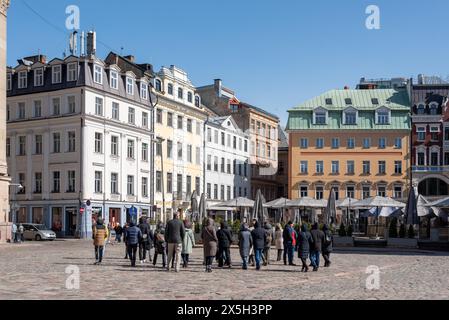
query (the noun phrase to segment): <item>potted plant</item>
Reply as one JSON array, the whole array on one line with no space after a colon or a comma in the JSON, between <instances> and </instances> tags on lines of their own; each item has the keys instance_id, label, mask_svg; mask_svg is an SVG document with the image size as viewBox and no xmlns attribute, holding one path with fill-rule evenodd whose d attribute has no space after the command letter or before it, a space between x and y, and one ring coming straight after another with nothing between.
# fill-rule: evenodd
<instances>
[{"instance_id":1,"label":"potted plant","mask_svg":"<svg viewBox=\"0 0 449 320\"><path fill-rule=\"evenodd\" d=\"M401 224L399 234L399 239L397 236L397 231L396 233L396 237L392 237L390 236L388 240L388 247L401 248L407 248L411 249L414 248L418 248L418 241L415 237L415 231L413 226L411 224L408 230L404 224ZM390 235L394 235L393 231ZM390 227L390 231L391 231L391 225Z\"/></svg>"},{"instance_id":2,"label":"potted plant","mask_svg":"<svg viewBox=\"0 0 449 320\"><path fill-rule=\"evenodd\" d=\"M343 222L341 224L338 231L338 236L335 236L333 240L333 245L336 247L353 247L354 245L354 240L352 236L353 230L345 226Z\"/></svg>"}]
</instances>

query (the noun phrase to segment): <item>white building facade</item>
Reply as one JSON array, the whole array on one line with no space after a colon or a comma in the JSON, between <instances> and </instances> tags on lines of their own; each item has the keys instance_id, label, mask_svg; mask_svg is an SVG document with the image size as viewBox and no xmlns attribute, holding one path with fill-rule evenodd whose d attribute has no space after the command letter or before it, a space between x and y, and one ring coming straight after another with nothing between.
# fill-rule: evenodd
<instances>
[{"instance_id":1,"label":"white building facade","mask_svg":"<svg viewBox=\"0 0 449 320\"><path fill-rule=\"evenodd\" d=\"M249 197L251 194L251 173L249 161L250 160L249 145L249 136L240 130L231 115L221 117L209 118L206 123L206 127L205 138L206 136L205 151L206 156L205 165L205 186L208 199L215 201L225 201L240 197Z\"/></svg>"}]
</instances>

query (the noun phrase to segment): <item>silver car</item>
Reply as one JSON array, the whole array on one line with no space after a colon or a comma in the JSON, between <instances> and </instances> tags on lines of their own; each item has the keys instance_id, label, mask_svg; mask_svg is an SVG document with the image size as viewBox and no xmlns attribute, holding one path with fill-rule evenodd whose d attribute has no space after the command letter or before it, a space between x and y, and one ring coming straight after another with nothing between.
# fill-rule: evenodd
<instances>
[{"instance_id":1,"label":"silver car","mask_svg":"<svg viewBox=\"0 0 449 320\"><path fill-rule=\"evenodd\" d=\"M53 231L48 229L45 225L39 224L24 224L26 223L22 224L24 228L24 239L27 240L34 240L39 241L44 240L48 240L52 241L56 239L56 233Z\"/></svg>"}]
</instances>

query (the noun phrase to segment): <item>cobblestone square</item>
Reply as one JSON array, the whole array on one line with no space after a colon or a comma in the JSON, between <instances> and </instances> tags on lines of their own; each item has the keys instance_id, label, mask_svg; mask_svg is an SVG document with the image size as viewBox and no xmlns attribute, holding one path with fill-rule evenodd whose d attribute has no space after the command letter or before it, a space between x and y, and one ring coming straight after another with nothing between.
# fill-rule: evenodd
<instances>
[{"instance_id":1,"label":"cobblestone square","mask_svg":"<svg viewBox=\"0 0 449 320\"><path fill-rule=\"evenodd\" d=\"M5 245L0 247L0 299L54 299L58 300L75 299L156 299L161 300L258 299L285 299L289 300L336 299L449 299L449 254L443 253L420 251L394 251L382 249L351 249L339 250L332 255L332 268L322 268L316 273L300 273L300 267L288 267L276 262L258 272L253 268L247 271L241 270L238 250L234 247L232 254L234 267L230 269L216 269L210 274L203 272L202 259L202 247L195 248L190 268L179 273L164 271L159 263L156 268L150 263L131 268L124 258L124 244L107 245L104 263L100 266L94 266L94 251L91 241L73 240L60 240L53 242L28 242L18 245ZM69 276L66 272L68 266L78 266L80 273L80 290L70 290L66 288L66 281ZM370 266L380 267L379 290L368 290L366 284L369 274L366 269Z\"/></svg>"}]
</instances>

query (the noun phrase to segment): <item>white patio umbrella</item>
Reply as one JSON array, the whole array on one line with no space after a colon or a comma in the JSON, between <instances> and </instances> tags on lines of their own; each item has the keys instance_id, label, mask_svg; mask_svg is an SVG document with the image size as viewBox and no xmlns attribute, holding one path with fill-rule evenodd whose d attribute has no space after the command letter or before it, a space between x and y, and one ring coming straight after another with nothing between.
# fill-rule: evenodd
<instances>
[{"instance_id":1,"label":"white patio umbrella","mask_svg":"<svg viewBox=\"0 0 449 320\"><path fill-rule=\"evenodd\" d=\"M263 205L267 208L277 209L280 213L279 217L281 222L283 217L283 212L290 200L285 198L281 198L274 200Z\"/></svg>"},{"instance_id":2,"label":"white patio umbrella","mask_svg":"<svg viewBox=\"0 0 449 320\"><path fill-rule=\"evenodd\" d=\"M359 201L359 200L353 198L349 198L350 197L337 201L337 208L341 209L345 209L347 210L346 219L348 226L349 224L349 213L353 204Z\"/></svg>"},{"instance_id":3,"label":"white patio umbrella","mask_svg":"<svg viewBox=\"0 0 449 320\"><path fill-rule=\"evenodd\" d=\"M286 207L293 208L303 208L304 210L307 208L318 209L322 209L327 207L327 200L321 199L323 200L318 200L308 197L303 197L298 199L289 201ZM301 223L301 215L300 217L300 225Z\"/></svg>"},{"instance_id":4,"label":"white patio umbrella","mask_svg":"<svg viewBox=\"0 0 449 320\"><path fill-rule=\"evenodd\" d=\"M244 209L244 215L246 218L246 213L248 209L249 208L253 208L254 206L254 201L250 199L243 197L239 197L234 199L223 202L217 205L219 207L224 207L233 208L237 209L242 208Z\"/></svg>"},{"instance_id":5,"label":"white patio umbrella","mask_svg":"<svg viewBox=\"0 0 449 320\"><path fill-rule=\"evenodd\" d=\"M429 207L434 210L435 215L440 216L440 217L445 215L444 211L439 209L448 209L449 207L449 197L442 199L437 201L426 204L425 207Z\"/></svg>"}]
</instances>

